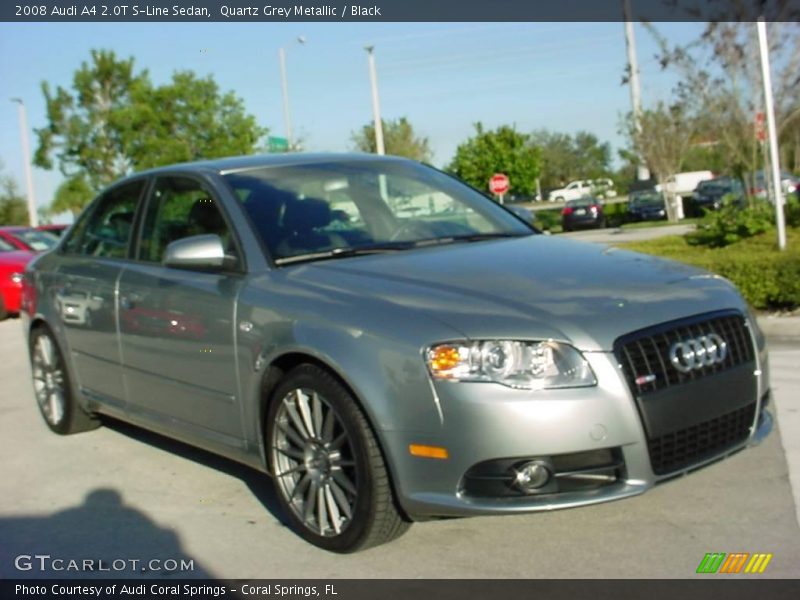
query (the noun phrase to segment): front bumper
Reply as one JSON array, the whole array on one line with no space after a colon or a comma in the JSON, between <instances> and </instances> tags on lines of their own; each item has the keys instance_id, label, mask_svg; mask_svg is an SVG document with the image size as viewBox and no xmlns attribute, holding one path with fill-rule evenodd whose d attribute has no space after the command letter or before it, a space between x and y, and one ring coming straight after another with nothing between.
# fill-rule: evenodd
<instances>
[{"instance_id":1,"label":"front bumper","mask_svg":"<svg viewBox=\"0 0 800 600\"><path fill-rule=\"evenodd\" d=\"M625 498L642 493L658 483L714 462L764 438L772 428L772 417L757 404L757 414L746 440L679 471L661 477L652 471L646 434L636 404L613 353L583 353L597 376L597 387L542 391L515 390L500 385L438 382L433 387L442 416L442 427L438 434L391 431L382 434L392 460L399 502L408 515L415 519L442 517L534 512L582 506ZM591 452L609 450L620 456L622 465L617 477L600 486L574 491L528 494L519 493L492 496L477 496L464 490L465 474L476 465L501 459L528 460ZM410 443L446 447L449 457L445 461L411 456L408 450Z\"/></svg>"}]
</instances>

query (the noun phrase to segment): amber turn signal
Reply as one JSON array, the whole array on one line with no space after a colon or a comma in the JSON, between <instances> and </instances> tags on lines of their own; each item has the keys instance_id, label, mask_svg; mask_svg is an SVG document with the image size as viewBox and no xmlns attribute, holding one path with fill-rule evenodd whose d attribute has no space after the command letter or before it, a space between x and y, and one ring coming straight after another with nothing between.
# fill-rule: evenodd
<instances>
[{"instance_id":1,"label":"amber turn signal","mask_svg":"<svg viewBox=\"0 0 800 600\"><path fill-rule=\"evenodd\" d=\"M438 459L448 459L449 455L446 448L415 444L409 444L409 453L414 456Z\"/></svg>"}]
</instances>

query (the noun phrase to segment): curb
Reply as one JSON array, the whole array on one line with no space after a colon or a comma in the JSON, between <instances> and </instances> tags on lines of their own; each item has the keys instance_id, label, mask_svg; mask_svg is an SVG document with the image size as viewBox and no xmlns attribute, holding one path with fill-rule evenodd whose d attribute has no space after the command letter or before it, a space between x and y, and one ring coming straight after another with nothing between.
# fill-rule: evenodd
<instances>
[{"instance_id":1,"label":"curb","mask_svg":"<svg viewBox=\"0 0 800 600\"><path fill-rule=\"evenodd\" d=\"M800 315L785 316L767 315L757 317L758 324L766 337L796 338L800 342Z\"/></svg>"}]
</instances>

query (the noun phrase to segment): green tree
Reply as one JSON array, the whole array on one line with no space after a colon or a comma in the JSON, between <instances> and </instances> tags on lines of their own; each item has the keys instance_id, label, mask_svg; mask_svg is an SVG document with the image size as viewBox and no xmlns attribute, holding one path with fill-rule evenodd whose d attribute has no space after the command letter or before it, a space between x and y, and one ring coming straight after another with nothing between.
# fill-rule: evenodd
<instances>
[{"instance_id":1,"label":"green tree","mask_svg":"<svg viewBox=\"0 0 800 600\"><path fill-rule=\"evenodd\" d=\"M695 122L685 105L678 103L669 106L660 101L654 108L642 112L639 130L634 125L632 115L628 115L625 127L636 154L644 159L649 167L655 174L659 184L663 186L670 177L678 173L695 130ZM666 206L669 220L676 221L676 199L668 196Z\"/></svg>"},{"instance_id":2,"label":"green tree","mask_svg":"<svg viewBox=\"0 0 800 600\"><path fill-rule=\"evenodd\" d=\"M568 134L541 129L533 133L532 138L534 144L541 149L541 156L542 160L540 181L542 189L551 189L560 187L569 181L580 176L576 168L572 137Z\"/></svg>"},{"instance_id":3,"label":"green tree","mask_svg":"<svg viewBox=\"0 0 800 600\"><path fill-rule=\"evenodd\" d=\"M29 221L27 207L27 203L20 193L17 185L14 179L2 173L0 176L0 224L5 225L28 225Z\"/></svg>"},{"instance_id":4,"label":"green tree","mask_svg":"<svg viewBox=\"0 0 800 600\"><path fill-rule=\"evenodd\" d=\"M430 162L432 158L432 153L429 146L428 138L416 135L412 125L404 116L396 120L381 120L386 154L405 157L422 162ZM365 124L359 131L351 133L351 140L355 150L370 153L376 153L375 134L374 123Z\"/></svg>"},{"instance_id":5,"label":"green tree","mask_svg":"<svg viewBox=\"0 0 800 600\"><path fill-rule=\"evenodd\" d=\"M127 121L122 130L124 137L130 140L129 148L132 163L137 170L168 164L252 153L267 130L259 127L254 117L245 113L242 101L233 92L221 93L217 84L211 77L199 78L192 72L184 71L173 74L171 83L155 88L137 85L132 94L133 103L126 111Z\"/></svg>"},{"instance_id":6,"label":"green tree","mask_svg":"<svg viewBox=\"0 0 800 600\"><path fill-rule=\"evenodd\" d=\"M732 0L724 0L716 4L723 18L710 21L697 39L675 47L650 24L650 29L660 46L659 59L663 68L675 70L681 76L675 91L677 97L701 117L698 121L700 137L707 142L713 142L726 170L744 179L750 187L752 173L764 167L764 146L756 138L754 128L755 113L764 110L760 59L755 24L745 14L751 6ZM797 75L800 62L800 30L794 19L774 15L769 21L769 38L776 123L783 156L788 159L797 142L791 131L800 124L800 79ZM783 3L768 4L763 10L775 9Z\"/></svg>"},{"instance_id":7,"label":"green tree","mask_svg":"<svg viewBox=\"0 0 800 600\"><path fill-rule=\"evenodd\" d=\"M86 180L85 176L81 173L67 179L60 185L56 191L54 199L48 210L49 215L56 215L65 212L70 212L73 216L77 216L94 195L94 192Z\"/></svg>"},{"instance_id":8,"label":"green tree","mask_svg":"<svg viewBox=\"0 0 800 600\"><path fill-rule=\"evenodd\" d=\"M133 103L132 92L139 88L151 88L147 73L134 74L134 59L118 60L113 51L91 50L91 63L83 62L72 78L72 93L59 85L53 92L47 82L41 84L46 103L48 125L36 131L39 143L34 159L35 165L52 170L54 159L63 174L70 177L83 173L93 188L98 189L129 172L133 165L130 148L132 140L129 135L122 135Z\"/></svg>"},{"instance_id":9,"label":"green tree","mask_svg":"<svg viewBox=\"0 0 800 600\"><path fill-rule=\"evenodd\" d=\"M542 157L541 180L541 188L548 189L560 187L573 179L593 179L608 176L610 172L611 152L609 143L600 143L597 137L589 132L581 131L572 136L568 134L541 129L532 134L533 144L541 148Z\"/></svg>"},{"instance_id":10,"label":"green tree","mask_svg":"<svg viewBox=\"0 0 800 600\"><path fill-rule=\"evenodd\" d=\"M474 136L457 147L456 154L447 169L452 173L477 189L485 190L492 175L499 172L505 173L509 178L512 192L519 195L529 195L534 193L541 166L541 150L531 144L530 136L520 133L510 126L504 125L493 131L485 131L481 123L476 123Z\"/></svg>"},{"instance_id":11,"label":"green tree","mask_svg":"<svg viewBox=\"0 0 800 600\"><path fill-rule=\"evenodd\" d=\"M266 130L259 127L253 117L245 113L242 103L232 92L222 94L211 77L200 79L190 72L175 72L170 83L162 86L153 86L146 71L134 72L134 59L120 60L112 51L92 50L90 62L84 62L74 75L71 90L58 86L54 92L46 82L41 85L46 99L48 125L36 131L39 142L34 163L50 170L56 164L67 178L82 176L91 191L96 191L131 171L182 161L253 152Z\"/></svg>"}]
</instances>

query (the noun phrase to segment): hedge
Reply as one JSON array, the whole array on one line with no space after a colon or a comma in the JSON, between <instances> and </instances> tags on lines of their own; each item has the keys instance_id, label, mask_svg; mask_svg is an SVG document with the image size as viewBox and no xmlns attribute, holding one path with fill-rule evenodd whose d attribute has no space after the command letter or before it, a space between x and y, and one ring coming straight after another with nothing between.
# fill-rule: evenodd
<instances>
[{"instance_id":1,"label":"hedge","mask_svg":"<svg viewBox=\"0 0 800 600\"><path fill-rule=\"evenodd\" d=\"M713 248L690 245L684 236L668 236L644 242L620 243L619 247L676 260L706 269L729 279L736 285L750 304L759 309L794 309L800 307L800 229L790 228L787 232L787 246L785 252L778 251L775 230L720 248Z\"/></svg>"}]
</instances>

